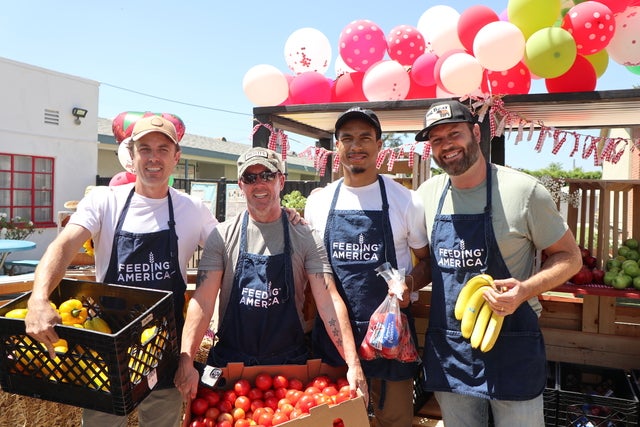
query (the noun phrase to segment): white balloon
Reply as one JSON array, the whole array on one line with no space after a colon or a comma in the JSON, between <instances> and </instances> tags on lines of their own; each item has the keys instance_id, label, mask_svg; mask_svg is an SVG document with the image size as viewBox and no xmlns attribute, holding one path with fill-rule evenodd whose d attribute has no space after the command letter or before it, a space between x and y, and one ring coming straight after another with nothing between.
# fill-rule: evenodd
<instances>
[{"instance_id":1,"label":"white balloon","mask_svg":"<svg viewBox=\"0 0 640 427\"><path fill-rule=\"evenodd\" d=\"M627 7L626 10L615 15L616 28L615 33L606 48L610 58L617 63L626 66L636 66L640 65L640 44L638 35L640 26L640 5Z\"/></svg>"},{"instance_id":2,"label":"white balloon","mask_svg":"<svg viewBox=\"0 0 640 427\"><path fill-rule=\"evenodd\" d=\"M246 73L243 79L243 90L248 99L257 106L273 106L278 105L285 101L289 95L289 87L287 79L283 73L274 66L265 64L261 64L253 67Z\"/></svg>"},{"instance_id":3,"label":"white balloon","mask_svg":"<svg viewBox=\"0 0 640 427\"><path fill-rule=\"evenodd\" d=\"M124 139L119 145L117 155L118 155L118 159L121 165L127 172L131 173L135 173L134 170L132 160L130 153L128 149L129 142L131 139L130 137Z\"/></svg>"},{"instance_id":4,"label":"white balloon","mask_svg":"<svg viewBox=\"0 0 640 427\"><path fill-rule=\"evenodd\" d=\"M355 71L355 70L348 66L339 54L336 58L334 65L334 69L336 78L346 73L356 72Z\"/></svg>"},{"instance_id":5,"label":"white balloon","mask_svg":"<svg viewBox=\"0 0 640 427\"><path fill-rule=\"evenodd\" d=\"M476 58L469 54L462 52L452 54L444 60L440 69L440 79L446 91L453 93L459 96L470 94L479 88L482 80L483 72L482 67Z\"/></svg>"},{"instance_id":6,"label":"white balloon","mask_svg":"<svg viewBox=\"0 0 640 427\"><path fill-rule=\"evenodd\" d=\"M473 53L481 65L485 68L492 71L505 71L517 65L523 59L525 48L525 38L521 30L512 23L503 21L495 21L486 25L479 30L474 39L473 46Z\"/></svg>"},{"instance_id":7,"label":"white balloon","mask_svg":"<svg viewBox=\"0 0 640 427\"><path fill-rule=\"evenodd\" d=\"M362 84L364 96L370 101L392 101L405 99L410 89L410 77L403 66L395 60L382 60L371 66L365 73Z\"/></svg>"},{"instance_id":8,"label":"white balloon","mask_svg":"<svg viewBox=\"0 0 640 427\"><path fill-rule=\"evenodd\" d=\"M331 44L327 37L319 30L312 28L302 28L293 32L288 38L285 44L284 51L285 59L288 66L295 74L300 74L304 72L313 71L323 74L328 70L332 55L332 51Z\"/></svg>"},{"instance_id":9,"label":"white balloon","mask_svg":"<svg viewBox=\"0 0 640 427\"><path fill-rule=\"evenodd\" d=\"M437 5L428 9L423 13L418 22L417 28L423 36L427 45L426 51L430 51L440 56L451 50L458 49L465 49L459 38L457 28L460 15L454 8L444 5Z\"/></svg>"}]
</instances>

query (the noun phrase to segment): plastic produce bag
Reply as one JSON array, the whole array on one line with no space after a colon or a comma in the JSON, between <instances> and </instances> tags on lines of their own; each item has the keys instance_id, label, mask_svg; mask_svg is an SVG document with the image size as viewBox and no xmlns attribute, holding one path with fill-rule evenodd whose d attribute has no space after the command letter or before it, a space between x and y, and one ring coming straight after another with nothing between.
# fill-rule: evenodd
<instances>
[{"instance_id":1,"label":"plastic produce bag","mask_svg":"<svg viewBox=\"0 0 640 427\"><path fill-rule=\"evenodd\" d=\"M371 316L367 332L359 350L360 356L366 360L372 360L376 358L396 359L402 362L413 362L419 360L419 356L413 342L407 318L400 310L398 300L402 298L402 294L404 287L404 269L396 270L387 262L375 269L386 281L389 287L389 293Z\"/></svg>"}]
</instances>

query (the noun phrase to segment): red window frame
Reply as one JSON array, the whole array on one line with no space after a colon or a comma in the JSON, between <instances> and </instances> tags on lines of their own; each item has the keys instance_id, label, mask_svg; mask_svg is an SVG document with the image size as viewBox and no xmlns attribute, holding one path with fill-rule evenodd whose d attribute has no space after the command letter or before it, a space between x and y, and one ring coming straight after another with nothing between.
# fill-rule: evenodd
<instances>
[{"instance_id":1,"label":"red window frame","mask_svg":"<svg viewBox=\"0 0 640 427\"><path fill-rule=\"evenodd\" d=\"M55 161L54 157L28 155L12 153L0 153L0 157L9 158L8 169L5 162L0 160L0 208L0 212L6 213L9 219L18 216L25 217L23 212L28 211L30 220L38 227L55 227L53 204L54 198L53 185L55 173ZM17 158L30 159L31 166L28 170L21 170L16 165ZM29 204L19 204L16 196L18 192L29 192ZM43 160L49 162L51 166L50 170L37 170L37 164ZM28 182L28 184L18 186L17 182ZM50 189L44 185L48 181ZM23 179L25 175L29 175L27 179ZM43 196L43 192L49 194Z\"/></svg>"}]
</instances>

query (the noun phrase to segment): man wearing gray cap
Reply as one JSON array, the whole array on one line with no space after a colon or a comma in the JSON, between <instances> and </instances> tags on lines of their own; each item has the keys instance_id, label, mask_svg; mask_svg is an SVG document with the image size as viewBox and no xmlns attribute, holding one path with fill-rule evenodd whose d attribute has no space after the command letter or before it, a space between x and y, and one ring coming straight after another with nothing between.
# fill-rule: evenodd
<instances>
[{"instance_id":1,"label":"man wearing gray cap","mask_svg":"<svg viewBox=\"0 0 640 427\"><path fill-rule=\"evenodd\" d=\"M336 283L347 306L358 347L363 342L372 314L390 293L386 281L376 273L376 268L388 261L395 269L403 269L408 274L402 299L402 311L407 317L411 329L413 329L413 320L409 307L410 291L419 289L428 283L427 276L417 274L420 269L426 270L422 261L418 270L412 268L412 251L418 259L427 258L427 240L422 208L412 196L411 191L389 177L380 174L376 166L378 155L382 147L382 129L377 115L369 109L354 107L340 115L335 124L336 147L345 177L310 195L305 208L305 216L320 238L324 240ZM413 382L418 369L418 362L404 362L397 359L378 358L373 360L363 360L362 365L368 380L376 427L411 427L413 423ZM317 321L313 331L314 352L332 366L344 363L328 344L330 333Z\"/></svg>"},{"instance_id":2,"label":"man wearing gray cap","mask_svg":"<svg viewBox=\"0 0 640 427\"><path fill-rule=\"evenodd\" d=\"M425 205L425 219L429 233L432 273L432 293L429 323L424 346L425 385L427 390L435 392L446 426L487 426L490 409L496 426L544 426L542 393L546 383L546 363L544 342L538 323L541 307L536 296L565 282L581 267L581 257L575 239L547 190L535 178L512 169L487 162L480 150L480 127L471 111L463 103L454 100L435 103L426 113L425 128L416 135L417 141L427 141L431 145L434 161L447 173L431 177L416 190ZM464 338L455 306L460 291L468 280L482 273L490 275L493 283L481 292L497 323L503 324L494 346L472 345L473 339ZM535 250L544 250L547 258L539 272L534 273ZM479 306L467 306L466 310L477 313Z\"/></svg>"},{"instance_id":3,"label":"man wearing gray cap","mask_svg":"<svg viewBox=\"0 0 640 427\"><path fill-rule=\"evenodd\" d=\"M53 358L53 343L59 338L52 325L60 323L60 317L49 304L48 297L58 285L73 257L90 237L94 241L96 279L101 282L172 291L178 339L181 334L188 262L197 248L202 245L217 222L207 207L200 201L170 187L169 180L180 158L181 151L175 125L169 120L156 114L138 120L134 125L128 147L136 177L135 183L109 187L96 187L81 200L65 228L48 247L35 273L33 291L28 303L29 313L26 319L26 332L48 346ZM182 397L173 385L172 374L160 379L148 396L137 407L140 426L159 426L174 427L179 424L182 410ZM83 412L83 425L113 427L127 425L127 417L86 409ZM141 271L150 264L150 258L157 269L153 275L127 274L133 271Z\"/></svg>"},{"instance_id":4,"label":"man wearing gray cap","mask_svg":"<svg viewBox=\"0 0 640 427\"><path fill-rule=\"evenodd\" d=\"M255 147L242 154L238 160L238 173L239 185L246 199L248 209L217 226L208 239L199 264L196 290L188 305L179 367L175 382L185 398L196 396L199 377L192 363L213 314L216 301L219 297L217 343L211 348L207 364L215 366L224 366L230 362L242 362L246 365L304 364L310 355L305 339L303 308L305 287L308 280L318 311L319 317L331 332L333 345L347 362L348 368L347 377L354 398L358 387L366 397L367 387L360 365L346 309L335 286L322 242L315 238L307 224L288 222L287 213L280 205L280 194L285 184L285 167L280 155L266 148Z\"/></svg>"}]
</instances>

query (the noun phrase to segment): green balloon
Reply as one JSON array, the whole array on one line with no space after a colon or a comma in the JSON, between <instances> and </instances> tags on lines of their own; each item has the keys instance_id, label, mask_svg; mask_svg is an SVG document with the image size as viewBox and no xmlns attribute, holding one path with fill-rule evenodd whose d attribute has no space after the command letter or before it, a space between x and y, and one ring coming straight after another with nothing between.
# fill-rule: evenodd
<instances>
[{"instance_id":1,"label":"green balloon","mask_svg":"<svg viewBox=\"0 0 640 427\"><path fill-rule=\"evenodd\" d=\"M609 57L608 53L604 48L598 52L591 55L586 55L585 58L591 63L595 70L597 78L600 78L605 72L608 67L609 61Z\"/></svg>"},{"instance_id":2,"label":"green balloon","mask_svg":"<svg viewBox=\"0 0 640 427\"><path fill-rule=\"evenodd\" d=\"M552 26L560 16L562 2L559 0L509 0L507 7L508 20L519 28L527 39L537 31L543 28Z\"/></svg>"},{"instance_id":3,"label":"green balloon","mask_svg":"<svg viewBox=\"0 0 640 427\"><path fill-rule=\"evenodd\" d=\"M544 78L554 78L562 75L568 71L575 61L577 54L577 49L575 41L570 33L562 28L552 27L548 27L537 31L526 41L525 48L524 62L532 73L537 76Z\"/></svg>"},{"instance_id":4,"label":"green balloon","mask_svg":"<svg viewBox=\"0 0 640 427\"><path fill-rule=\"evenodd\" d=\"M628 70L632 73L638 75L640 75L640 65L636 65L638 66L626 66L627 70Z\"/></svg>"},{"instance_id":5,"label":"green balloon","mask_svg":"<svg viewBox=\"0 0 640 427\"><path fill-rule=\"evenodd\" d=\"M174 181L174 177L175 176L171 175L168 181L168 185L171 187L173 187Z\"/></svg>"}]
</instances>

